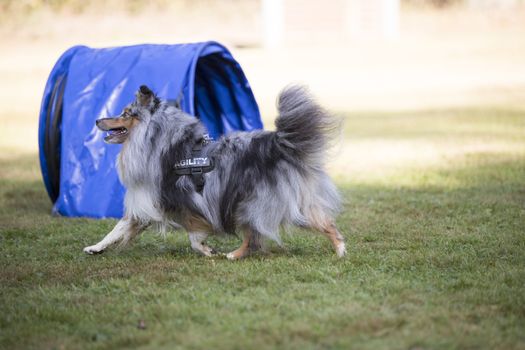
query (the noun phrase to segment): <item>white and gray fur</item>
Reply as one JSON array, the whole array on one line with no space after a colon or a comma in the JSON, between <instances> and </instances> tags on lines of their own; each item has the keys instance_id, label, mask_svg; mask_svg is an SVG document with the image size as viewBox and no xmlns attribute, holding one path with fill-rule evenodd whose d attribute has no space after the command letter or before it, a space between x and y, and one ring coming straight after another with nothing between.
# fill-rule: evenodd
<instances>
[{"instance_id":1,"label":"white and gray fur","mask_svg":"<svg viewBox=\"0 0 525 350\"><path fill-rule=\"evenodd\" d=\"M324 168L328 144L336 126L334 118L319 106L304 87L292 86L283 90L278 99L278 117L276 121L276 131L237 132L222 137L204 148L203 152L215 162L215 170L205 174L205 185L201 193L197 192L196 187L189 176L175 176L173 166L176 161L189 157L193 146L207 131L199 120L164 102L159 101L155 96L144 105L144 97L139 90L136 100L128 107L141 121L132 130L119 156L119 177L127 190L125 198L125 218L99 244L83 249L88 253L96 253L104 250L108 245L119 242L126 242L152 223L160 223L173 226L182 225L189 233L193 249L209 256L213 251L204 243L208 234L253 232L253 238L267 238L280 243L279 230L281 226L294 225L317 230L329 235L327 227L333 226L335 238L331 239L338 255L342 256L345 252L343 238L335 228L334 220L340 209L340 195ZM207 223L204 229L200 224L198 229L191 223L196 221Z\"/></svg>"}]
</instances>

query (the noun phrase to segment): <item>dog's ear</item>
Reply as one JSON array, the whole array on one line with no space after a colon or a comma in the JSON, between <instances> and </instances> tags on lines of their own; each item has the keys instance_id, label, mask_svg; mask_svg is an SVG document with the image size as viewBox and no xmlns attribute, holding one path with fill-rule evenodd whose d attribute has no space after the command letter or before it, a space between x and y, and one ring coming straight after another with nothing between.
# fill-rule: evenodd
<instances>
[{"instance_id":1,"label":"dog's ear","mask_svg":"<svg viewBox=\"0 0 525 350\"><path fill-rule=\"evenodd\" d=\"M155 97L153 91L146 86L147 85L144 85L140 86L139 90L136 95L139 104L146 107L151 105L151 103Z\"/></svg>"}]
</instances>

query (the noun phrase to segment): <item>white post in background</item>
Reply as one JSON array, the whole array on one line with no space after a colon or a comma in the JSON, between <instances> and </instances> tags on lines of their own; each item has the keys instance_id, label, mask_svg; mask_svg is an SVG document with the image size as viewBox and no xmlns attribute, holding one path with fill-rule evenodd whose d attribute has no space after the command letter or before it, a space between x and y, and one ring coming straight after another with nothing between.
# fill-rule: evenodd
<instances>
[{"instance_id":1,"label":"white post in background","mask_svg":"<svg viewBox=\"0 0 525 350\"><path fill-rule=\"evenodd\" d=\"M262 10L263 32L263 46L266 48L276 48L282 45L284 34L284 0L262 0Z\"/></svg>"},{"instance_id":2,"label":"white post in background","mask_svg":"<svg viewBox=\"0 0 525 350\"><path fill-rule=\"evenodd\" d=\"M400 0L382 0L382 11L383 9L382 18L382 28L383 36L388 39L398 39L400 32Z\"/></svg>"}]
</instances>

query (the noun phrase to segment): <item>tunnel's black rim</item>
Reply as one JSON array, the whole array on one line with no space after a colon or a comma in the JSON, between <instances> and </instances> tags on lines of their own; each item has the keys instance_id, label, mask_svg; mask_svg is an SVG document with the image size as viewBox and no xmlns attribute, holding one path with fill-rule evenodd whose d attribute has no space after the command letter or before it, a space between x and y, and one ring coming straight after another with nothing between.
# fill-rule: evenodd
<instances>
[{"instance_id":1,"label":"tunnel's black rim","mask_svg":"<svg viewBox=\"0 0 525 350\"><path fill-rule=\"evenodd\" d=\"M55 81L46 111L44 146L44 156L46 160L47 168L47 172L49 179L49 195L54 203L58 197L60 181L60 152L61 130L61 125L63 101L63 97L67 78L66 73L57 77Z\"/></svg>"}]
</instances>

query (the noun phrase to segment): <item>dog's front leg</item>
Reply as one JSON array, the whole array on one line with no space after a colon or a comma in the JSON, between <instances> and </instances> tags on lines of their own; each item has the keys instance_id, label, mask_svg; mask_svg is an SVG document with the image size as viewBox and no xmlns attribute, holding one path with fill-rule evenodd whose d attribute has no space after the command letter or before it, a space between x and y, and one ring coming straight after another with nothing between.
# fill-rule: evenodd
<instances>
[{"instance_id":1,"label":"dog's front leg","mask_svg":"<svg viewBox=\"0 0 525 350\"><path fill-rule=\"evenodd\" d=\"M137 235L145 229L148 226L138 221L127 217L125 217L119 221L112 231L107 234L100 242L94 245L90 246L84 248L83 251L88 254L94 254L101 253L109 246L119 242L124 244L128 242Z\"/></svg>"},{"instance_id":2,"label":"dog's front leg","mask_svg":"<svg viewBox=\"0 0 525 350\"><path fill-rule=\"evenodd\" d=\"M197 252L209 257L213 256L216 252L210 247L206 245L205 241L208 235L207 233L201 232L188 232L191 245L192 248Z\"/></svg>"}]
</instances>

